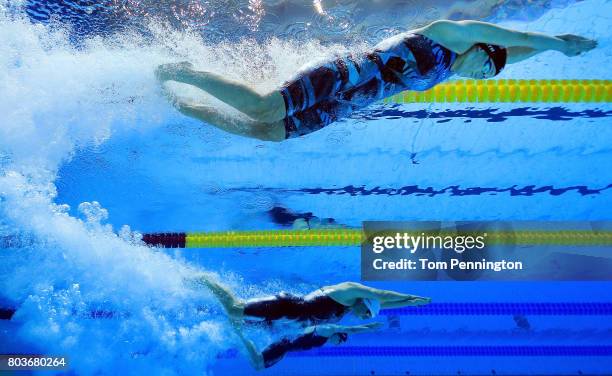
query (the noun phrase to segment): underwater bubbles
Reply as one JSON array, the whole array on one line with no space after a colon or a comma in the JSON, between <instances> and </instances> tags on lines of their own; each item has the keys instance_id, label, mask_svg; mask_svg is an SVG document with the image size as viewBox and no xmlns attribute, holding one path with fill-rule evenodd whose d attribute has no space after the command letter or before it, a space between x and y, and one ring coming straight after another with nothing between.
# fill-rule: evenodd
<instances>
[{"instance_id":1,"label":"underwater bubbles","mask_svg":"<svg viewBox=\"0 0 612 376\"><path fill-rule=\"evenodd\" d=\"M338 8L332 8L324 14L316 14L313 20L313 24L318 34L322 36L335 35L344 35L350 33L354 25L353 16L350 10Z\"/></svg>"},{"instance_id":2,"label":"underwater bubbles","mask_svg":"<svg viewBox=\"0 0 612 376\"><path fill-rule=\"evenodd\" d=\"M307 22L296 22L288 25L283 29L279 36L284 39L302 41L306 41L312 37L311 28L311 24Z\"/></svg>"},{"instance_id":3,"label":"underwater bubbles","mask_svg":"<svg viewBox=\"0 0 612 376\"><path fill-rule=\"evenodd\" d=\"M130 168L138 159L123 161L117 166L109 155L118 151L108 146L108 141L132 131L146 140L147 132L178 116L163 97L153 77L153 67L168 59L167 47L129 34L122 34L111 39L91 38L77 47L70 44L69 35L63 30L0 14L0 107L3 117L0 128L0 300L11 302L16 309L14 336L40 353L69 355L72 368L78 375L101 373L110 368L122 370L123 374L184 374L188 372L204 373L218 352L229 347L221 317L204 313L214 302L211 298L184 283L201 271L139 242L138 233L123 225L118 231L104 223L114 215L93 197L78 205L79 217L72 216L69 208L57 199L56 178L62 164L86 154L92 160L85 165L100 173L110 168L115 172ZM64 176L64 185L78 182L75 176ZM110 312L105 317L92 319L92 312ZM187 50L193 40L186 37L181 40ZM148 182L145 176L138 183Z\"/></svg>"},{"instance_id":4,"label":"underwater bubbles","mask_svg":"<svg viewBox=\"0 0 612 376\"><path fill-rule=\"evenodd\" d=\"M364 34L367 41L372 44L377 43L388 37L407 31L407 29L402 27L391 27L387 25L373 25L368 27L364 30Z\"/></svg>"}]
</instances>

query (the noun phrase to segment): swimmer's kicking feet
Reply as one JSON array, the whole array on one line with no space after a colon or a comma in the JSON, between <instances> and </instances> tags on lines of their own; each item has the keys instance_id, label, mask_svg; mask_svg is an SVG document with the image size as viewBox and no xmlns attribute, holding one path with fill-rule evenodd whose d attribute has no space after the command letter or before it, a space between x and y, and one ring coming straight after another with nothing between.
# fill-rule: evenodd
<instances>
[{"instance_id":1,"label":"swimmer's kicking feet","mask_svg":"<svg viewBox=\"0 0 612 376\"><path fill-rule=\"evenodd\" d=\"M229 132L262 140L279 141L308 134L324 127L367 105L405 90L422 91L429 89L455 75L476 79L485 79L498 75L507 64L516 63L542 52L550 50L558 51L568 56L577 56L596 47L597 41L574 35L551 36L539 33L518 31L479 21L455 21L441 20L420 28L383 40L371 52L358 56L350 55L338 57L324 63L303 68L296 77L270 93L260 94L246 84L214 73L195 70L190 63L167 64L157 67L156 76L162 82L172 80L196 86L243 113L244 117L227 116L210 107L178 100L174 104L183 114L203 121Z\"/></svg>"},{"instance_id":2,"label":"swimmer's kicking feet","mask_svg":"<svg viewBox=\"0 0 612 376\"><path fill-rule=\"evenodd\" d=\"M307 327L302 334L296 337L284 337L280 340L266 347L263 351L259 352L253 342L245 337L238 322L234 320L233 325L236 332L246 349L253 367L258 370L271 367L282 359L288 352L309 350L315 348L323 346L328 343L339 345L347 341L349 334L376 330L382 327L383 323L372 323L356 326L346 326L331 324L326 324Z\"/></svg>"},{"instance_id":3,"label":"swimmer's kicking feet","mask_svg":"<svg viewBox=\"0 0 612 376\"><path fill-rule=\"evenodd\" d=\"M351 313L361 319L368 319L376 317L381 309L396 308L408 306L416 306L430 303L432 299L423 297L391 291L372 288L355 282L345 282L334 285L323 287L304 296L298 296L282 292L274 296L244 301L235 297L228 289L206 277L201 277L197 281L210 289L223 305L231 320L260 319L270 323L275 320L284 319L297 321L307 325L336 322L349 313Z\"/></svg>"}]
</instances>

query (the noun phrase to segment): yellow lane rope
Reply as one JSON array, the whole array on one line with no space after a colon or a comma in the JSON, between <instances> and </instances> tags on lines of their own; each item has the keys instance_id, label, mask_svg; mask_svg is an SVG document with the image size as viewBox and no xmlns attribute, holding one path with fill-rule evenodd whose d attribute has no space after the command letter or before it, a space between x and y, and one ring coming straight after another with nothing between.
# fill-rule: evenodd
<instances>
[{"instance_id":1,"label":"yellow lane rope","mask_svg":"<svg viewBox=\"0 0 612 376\"><path fill-rule=\"evenodd\" d=\"M406 91L385 99L384 103L398 103L402 104L413 103L607 103L612 102L612 80L524 80L502 79L500 80L461 80L444 83L424 92Z\"/></svg>"},{"instance_id":2,"label":"yellow lane rope","mask_svg":"<svg viewBox=\"0 0 612 376\"><path fill-rule=\"evenodd\" d=\"M155 245L184 248L267 247L324 246L359 246L365 237L361 229L343 229L285 230L210 232L162 234L149 234L145 236L145 242ZM585 231L581 230L571 231L529 231L522 230L511 232L488 232L486 244L493 245L515 244L520 245L611 246L612 246L612 231ZM458 234L448 232L435 234L442 236L454 236ZM414 232L415 237L421 232Z\"/></svg>"}]
</instances>

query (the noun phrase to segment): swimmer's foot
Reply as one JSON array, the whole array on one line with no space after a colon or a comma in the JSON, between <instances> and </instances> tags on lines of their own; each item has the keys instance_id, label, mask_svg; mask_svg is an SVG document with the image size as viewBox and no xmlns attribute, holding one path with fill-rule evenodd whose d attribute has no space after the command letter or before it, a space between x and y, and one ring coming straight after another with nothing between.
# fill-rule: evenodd
<instances>
[{"instance_id":1,"label":"swimmer's foot","mask_svg":"<svg viewBox=\"0 0 612 376\"><path fill-rule=\"evenodd\" d=\"M216 282L211 278L203 273L196 282L208 288L211 293L217 298L226 311L230 319L235 320L242 320L244 313L244 302L234 296L230 290Z\"/></svg>"},{"instance_id":2,"label":"swimmer's foot","mask_svg":"<svg viewBox=\"0 0 612 376\"><path fill-rule=\"evenodd\" d=\"M159 81L164 82L169 80L182 81L185 76L190 72L193 71L193 66L190 62L184 61L185 62L164 64L158 66L155 71L155 76Z\"/></svg>"}]
</instances>

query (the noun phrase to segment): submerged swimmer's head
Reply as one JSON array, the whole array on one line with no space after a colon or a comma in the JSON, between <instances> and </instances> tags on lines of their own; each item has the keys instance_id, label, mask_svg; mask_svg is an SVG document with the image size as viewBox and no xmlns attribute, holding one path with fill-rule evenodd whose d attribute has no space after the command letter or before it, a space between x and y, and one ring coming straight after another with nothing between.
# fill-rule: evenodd
<instances>
[{"instance_id":1,"label":"submerged swimmer's head","mask_svg":"<svg viewBox=\"0 0 612 376\"><path fill-rule=\"evenodd\" d=\"M474 79L484 79L493 77L500 73L506 64L507 58L507 50L501 46L479 43L473 46L467 51L459 56L452 70L459 76Z\"/></svg>"},{"instance_id":2,"label":"submerged swimmer's head","mask_svg":"<svg viewBox=\"0 0 612 376\"><path fill-rule=\"evenodd\" d=\"M339 345L347 341L348 337L348 335L349 334L340 332L341 333L334 333L331 337L330 336L328 341L331 343L335 345Z\"/></svg>"},{"instance_id":3,"label":"submerged swimmer's head","mask_svg":"<svg viewBox=\"0 0 612 376\"><path fill-rule=\"evenodd\" d=\"M380 302L375 299L357 299L355 303L352 307L352 313L356 316L361 319L369 319L373 318L377 316L380 310Z\"/></svg>"}]
</instances>

